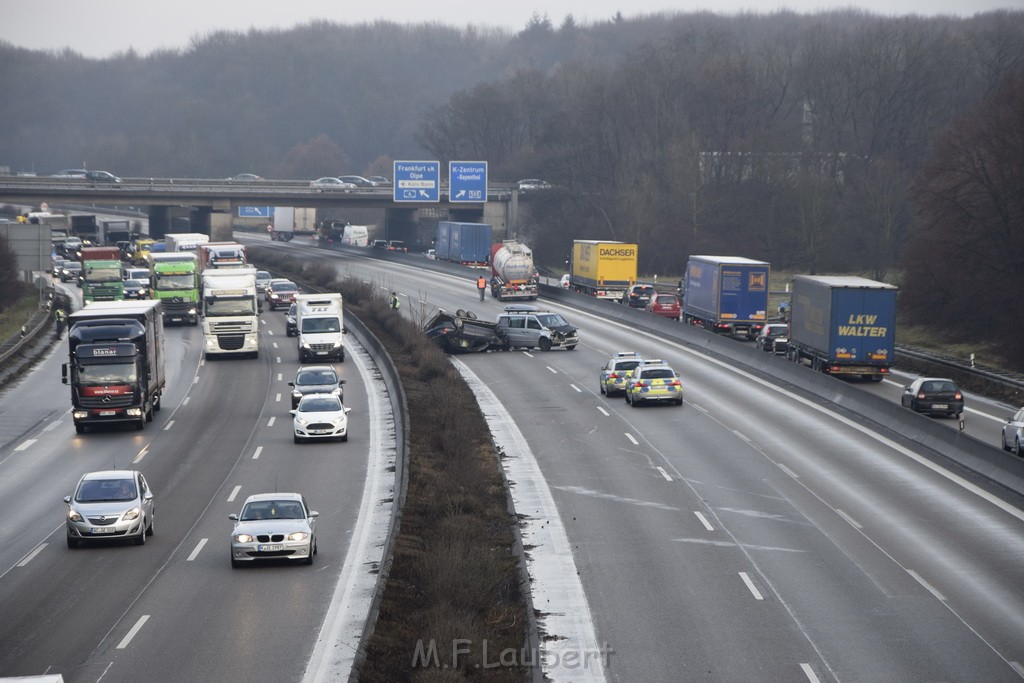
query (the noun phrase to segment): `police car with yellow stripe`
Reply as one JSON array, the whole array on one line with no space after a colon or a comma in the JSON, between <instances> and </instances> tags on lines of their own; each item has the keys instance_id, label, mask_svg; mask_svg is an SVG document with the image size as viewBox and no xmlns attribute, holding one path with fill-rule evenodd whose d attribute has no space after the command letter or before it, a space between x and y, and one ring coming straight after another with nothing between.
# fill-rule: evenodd
<instances>
[{"instance_id":1,"label":"police car with yellow stripe","mask_svg":"<svg viewBox=\"0 0 1024 683\"><path fill-rule=\"evenodd\" d=\"M681 406L683 402L683 393L679 374L663 361L643 360L636 368L629 372L625 385L625 400L633 407L646 403L673 403Z\"/></svg>"}]
</instances>

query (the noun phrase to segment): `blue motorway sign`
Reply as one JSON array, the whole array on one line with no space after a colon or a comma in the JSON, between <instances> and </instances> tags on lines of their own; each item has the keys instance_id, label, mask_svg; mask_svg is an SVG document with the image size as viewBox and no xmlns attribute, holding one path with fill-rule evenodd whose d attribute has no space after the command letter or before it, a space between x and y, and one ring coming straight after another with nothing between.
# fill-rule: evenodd
<instances>
[{"instance_id":1,"label":"blue motorway sign","mask_svg":"<svg viewBox=\"0 0 1024 683\"><path fill-rule=\"evenodd\" d=\"M449 201L454 203L465 202L474 202L478 203L485 202L487 198L487 161L449 161Z\"/></svg>"},{"instance_id":2,"label":"blue motorway sign","mask_svg":"<svg viewBox=\"0 0 1024 683\"><path fill-rule=\"evenodd\" d=\"M437 161L393 161L394 172L393 195L394 202L439 202L440 173L439 168L441 164Z\"/></svg>"},{"instance_id":3,"label":"blue motorway sign","mask_svg":"<svg viewBox=\"0 0 1024 683\"><path fill-rule=\"evenodd\" d=\"M238 206L238 216L241 218L270 218L272 214L272 207L244 206Z\"/></svg>"}]
</instances>

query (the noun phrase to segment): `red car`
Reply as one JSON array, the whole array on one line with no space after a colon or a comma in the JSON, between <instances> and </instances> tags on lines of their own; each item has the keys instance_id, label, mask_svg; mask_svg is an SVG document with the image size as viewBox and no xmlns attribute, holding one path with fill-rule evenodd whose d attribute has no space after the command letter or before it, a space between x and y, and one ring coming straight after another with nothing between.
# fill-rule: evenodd
<instances>
[{"instance_id":1,"label":"red car","mask_svg":"<svg viewBox=\"0 0 1024 683\"><path fill-rule=\"evenodd\" d=\"M681 314L681 307L679 299L675 294L664 293L660 293L653 296L649 302L645 305L645 310L651 313L679 321Z\"/></svg>"}]
</instances>

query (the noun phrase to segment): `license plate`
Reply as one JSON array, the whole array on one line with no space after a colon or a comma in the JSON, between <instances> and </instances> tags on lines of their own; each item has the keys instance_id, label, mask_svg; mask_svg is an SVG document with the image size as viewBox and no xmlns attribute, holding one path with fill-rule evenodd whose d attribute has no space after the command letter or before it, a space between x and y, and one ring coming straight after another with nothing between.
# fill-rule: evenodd
<instances>
[{"instance_id":1,"label":"license plate","mask_svg":"<svg viewBox=\"0 0 1024 683\"><path fill-rule=\"evenodd\" d=\"M319 351L315 354L318 355L324 356L328 355L328 352L324 351Z\"/></svg>"},{"instance_id":2,"label":"license plate","mask_svg":"<svg viewBox=\"0 0 1024 683\"><path fill-rule=\"evenodd\" d=\"M100 416L112 416L116 415L116 411L108 410L104 411L99 411L98 414Z\"/></svg>"},{"instance_id":3,"label":"license plate","mask_svg":"<svg viewBox=\"0 0 1024 683\"><path fill-rule=\"evenodd\" d=\"M933 404L933 409L948 409L948 404Z\"/></svg>"},{"instance_id":4,"label":"license plate","mask_svg":"<svg viewBox=\"0 0 1024 683\"><path fill-rule=\"evenodd\" d=\"M268 545L258 545L257 551L262 552L269 552L280 551L284 549L284 546L281 544L270 544Z\"/></svg>"},{"instance_id":5,"label":"license plate","mask_svg":"<svg viewBox=\"0 0 1024 683\"><path fill-rule=\"evenodd\" d=\"M329 434L331 430L309 430L309 433L313 435L322 435Z\"/></svg>"},{"instance_id":6,"label":"license plate","mask_svg":"<svg viewBox=\"0 0 1024 683\"><path fill-rule=\"evenodd\" d=\"M111 534L115 533L115 528L111 527L101 527L99 528L95 528L91 529L91 533L94 535Z\"/></svg>"}]
</instances>

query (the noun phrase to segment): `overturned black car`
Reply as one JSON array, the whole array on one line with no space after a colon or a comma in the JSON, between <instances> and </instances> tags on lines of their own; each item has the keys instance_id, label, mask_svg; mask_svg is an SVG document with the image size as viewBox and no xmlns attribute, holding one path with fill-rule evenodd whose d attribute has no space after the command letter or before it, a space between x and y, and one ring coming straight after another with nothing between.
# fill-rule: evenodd
<instances>
[{"instance_id":1,"label":"overturned black car","mask_svg":"<svg viewBox=\"0 0 1024 683\"><path fill-rule=\"evenodd\" d=\"M444 352L452 354L473 353L483 352L490 349L499 350L507 347L504 331L498 328L497 322L480 321L474 313L459 308L454 314L440 308L424 327L424 331L429 339L434 340Z\"/></svg>"}]
</instances>

